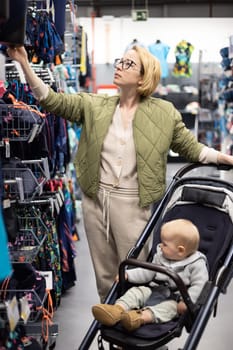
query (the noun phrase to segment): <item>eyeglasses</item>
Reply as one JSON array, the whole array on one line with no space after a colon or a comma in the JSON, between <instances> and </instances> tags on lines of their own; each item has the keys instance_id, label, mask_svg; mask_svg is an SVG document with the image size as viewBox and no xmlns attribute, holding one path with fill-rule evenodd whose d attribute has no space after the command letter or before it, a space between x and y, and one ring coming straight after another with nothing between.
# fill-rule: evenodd
<instances>
[{"instance_id":1,"label":"eyeglasses","mask_svg":"<svg viewBox=\"0 0 233 350\"><path fill-rule=\"evenodd\" d=\"M116 58L118 59L115 59L114 64L114 68L117 68L118 65L121 65L122 70L127 70L131 67L136 66L136 64L133 60L127 59L123 60L125 59Z\"/></svg>"}]
</instances>

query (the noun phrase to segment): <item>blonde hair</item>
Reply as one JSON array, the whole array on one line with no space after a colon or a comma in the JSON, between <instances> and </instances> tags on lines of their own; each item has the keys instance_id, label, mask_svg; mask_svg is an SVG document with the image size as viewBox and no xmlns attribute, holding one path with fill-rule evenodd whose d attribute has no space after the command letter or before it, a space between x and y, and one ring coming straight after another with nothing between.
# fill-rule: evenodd
<instances>
[{"instance_id":1,"label":"blonde hair","mask_svg":"<svg viewBox=\"0 0 233 350\"><path fill-rule=\"evenodd\" d=\"M141 96L146 97L147 97L153 94L160 81L161 75L161 69L159 60L155 57L145 48L138 46L134 45L131 49L136 51L139 57L142 66L141 70L142 80L142 84L138 87L137 91Z\"/></svg>"},{"instance_id":2,"label":"blonde hair","mask_svg":"<svg viewBox=\"0 0 233 350\"><path fill-rule=\"evenodd\" d=\"M184 219L176 219L170 221L163 224L161 228L161 235L165 234L170 236L170 238L174 239L175 243L178 245L182 245L186 248L187 255L189 255L193 253L198 249L199 245L200 237L198 229L190 220Z\"/></svg>"}]
</instances>

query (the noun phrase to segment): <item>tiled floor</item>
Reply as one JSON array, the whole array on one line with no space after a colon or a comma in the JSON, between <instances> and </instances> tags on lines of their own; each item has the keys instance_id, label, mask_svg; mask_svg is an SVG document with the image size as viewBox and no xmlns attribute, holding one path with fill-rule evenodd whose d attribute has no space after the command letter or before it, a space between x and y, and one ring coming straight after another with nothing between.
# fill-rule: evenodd
<instances>
[{"instance_id":1,"label":"tiled floor","mask_svg":"<svg viewBox=\"0 0 233 350\"><path fill-rule=\"evenodd\" d=\"M59 334L56 341L56 350L78 350L81 343L92 321L91 306L96 303L99 302L94 281L94 275L91 263L84 231L81 219L79 229L80 241L77 242L77 256L76 261L77 281L76 285L72 288L62 297L61 304L55 314L54 321L58 323L59 327ZM228 289L226 294L220 296L219 301L217 317L215 318L211 317L208 323L199 343L198 350L229 350L233 348L233 334L232 330L233 320L233 284L231 284ZM169 350L176 350L180 348L184 345L186 333L181 337L171 342L168 346ZM169 164L168 173L168 181L182 164ZM93 350L98 350L96 338L88 349ZM108 349L107 344L104 348Z\"/></svg>"}]
</instances>

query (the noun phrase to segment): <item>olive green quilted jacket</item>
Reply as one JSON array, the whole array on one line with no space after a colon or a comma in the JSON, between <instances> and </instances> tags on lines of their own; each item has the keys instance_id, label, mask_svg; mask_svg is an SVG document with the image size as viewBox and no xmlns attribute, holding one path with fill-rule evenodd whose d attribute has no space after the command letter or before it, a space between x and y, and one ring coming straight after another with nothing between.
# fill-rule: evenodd
<instances>
[{"instance_id":1,"label":"olive green quilted jacket","mask_svg":"<svg viewBox=\"0 0 233 350\"><path fill-rule=\"evenodd\" d=\"M180 114L171 103L158 98L151 97L141 100L133 121L133 134L136 151L137 166L140 201L140 205L144 207L158 200L163 196L166 186L166 168L167 156L170 149L184 157L189 161L194 162L198 161L203 145L197 141L193 134L185 127ZM77 94L56 94L51 88L49 94L45 100L41 101L41 105L48 111L50 111L72 122L76 122L82 124L82 130L78 150L75 161L75 164L78 182L83 192L90 197L95 198L98 190L100 171L101 149L116 107L119 102L119 96L114 96L100 95L82 92Z\"/></svg>"}]
</instances>

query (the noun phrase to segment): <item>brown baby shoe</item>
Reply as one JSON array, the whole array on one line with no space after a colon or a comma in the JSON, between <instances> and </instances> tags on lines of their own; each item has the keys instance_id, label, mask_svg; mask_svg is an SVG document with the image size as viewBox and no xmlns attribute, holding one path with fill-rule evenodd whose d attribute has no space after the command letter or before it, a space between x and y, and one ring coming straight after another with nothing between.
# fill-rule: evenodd
<instances>
[{"instance_id":1,"label":"brown baby shoe","mask_svg":"<svg viewBox=\"0 0 233 350\"><path fill-rule=\"evenodd\" d=\"M140 310L130 310L132 311L125 312L122 314L121 319L121 323L124 328L130 332L135 330L137 329L144 324L144 320L142 318L142 311Z\"/></svg>"},{"instance_id":2,"label":"brown baby shoe","mask_svg":"<svg viewBox=\"0 0 233 350\"><path fill-rule=\"evenodd\" d=\"M96 305L92 307L92 312L96 320L100 322L102 324L108 326L112 326L114 325L121 320L121 315L126 311L119 305L99 304Z\"/></svg>"}]
</instances>

